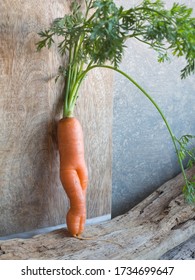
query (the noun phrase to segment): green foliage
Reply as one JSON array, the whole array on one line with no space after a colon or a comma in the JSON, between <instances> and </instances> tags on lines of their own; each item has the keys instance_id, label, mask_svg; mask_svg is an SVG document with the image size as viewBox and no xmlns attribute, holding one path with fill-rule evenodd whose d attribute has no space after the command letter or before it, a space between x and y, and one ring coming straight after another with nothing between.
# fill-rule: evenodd
<instances>
[{"instance_id":1,"label":"green foliage","mask_svg":"<svg viewBox=\"0 0 195 280\"><path fill-rule=\"evenodd\" d=\"M63 55L71 51L75 44L80 43L75 56L77 62L81 59L91 64L103 64L108 61L117 68L122 59L126 40L129 38L135 38L141 42L147 44L157 52L159 56L158 61L163 62L168 59L170 53L176 57L185 56L187 64L182 70L181 77L185 78L189 75L194 72L195 46L195 19L191 17L192 9L184 5L174 4L170 10L165 9L164 4L161 0L154 1L144 0L141 4L126 10L122 7L117 7L113 0L95 0L93 1L86 1L86 13L82 12L80 5L75 1L72 2L70 14L66 15L62 18L56 19L48 30L39 33L43 39L37 45L38 50L44 47L50 47L54 40L55 35L64 39L58 44L59 52ZM92 8L94 12L89 18L88 13Z\"/></svg>"},{"instance_id":2,"label":"green foliage","mask_svg":"<svg viewBox=\"0 0 195 280\"><path fill-rule=\"evenodd\" d=\"M85 56L88 56L90 61L94 64L104 64L108 60L112 64L117 67L120 62L121 62L123 53L124 45L124 35L121 31L120 24L120 19L122 8L118 9L113 1L102 1L98 0L93 2L93 7L95 11L92 17L86 23L87 33L84 40L83 44L84 48Z\"/></svg>"},{"instance_id":3,"label":"green foliage","mask_svg":"<svg viewBox=\"0 0 195 280\"><path fill-rule=\"evenodd\" d=\"M131 28L132 33L130 36L136 38L142 42L148 44L155 50L159 53L159 62L164 62L168 57L169 52L173 55L178 57L183 56L186 58L187 64L181 71L181 77L185 78L189 75L194 72L195 46L195 19L191 17L192 9L185 6L174 3L170 10L166 10L164 7L163 2L158 0L154 2L148 0L144 0L140 5L136 7L132 10L129 10L131 14L134 13L135 22Z\"/></svg>"},{"instance_id":4,"label":"green foliage","mask_svg":"<svg viewBox=\"0 0 195 280\"><path fill-rule=\"evenodd\" d=\"M175 136L175 141L178 143L179 147L178 149L179 155L182 161L183 160L188 159L187 167L192 167L195 163L195 148L190 148L188 147L190 143L194 138L195 140L195 136L191 135L184 135L179 139L178 140Z\"/></svg>"},{"instance_id":5,"label":"green foliage","mask_svg":"<svg viewBox=\"0 0 195 280\"><path fill-rule=\"evenodd\" d=\"M187 183L183 188L183 193L185 197L187 202L191 204L194 204L195 202L195 179L193 176L193 181L188 181L188 185Z\"/></svg>"},{"instance_id":6,"label":"green foliage","mask_svg":"<svg viewBox=\"0 0 195 280\"><path fill-rule=\"evenodd\" d=\"M184 135L179 139L178 140L175 136L175 141L178 145L177 151L178 157L180 161L188 160L187 165L187 167L191 168L195 163L195 148L190 148L189 145L194 143L191 143L194 138L195 140L195 136L189 135ZM183 188L183 192L186 199L189 203L195 203L195 175L190 182L184 175L185 182L185 186ZM192 147L194 146L192 145L191 145Z\"/></svg>"}]
</instances>

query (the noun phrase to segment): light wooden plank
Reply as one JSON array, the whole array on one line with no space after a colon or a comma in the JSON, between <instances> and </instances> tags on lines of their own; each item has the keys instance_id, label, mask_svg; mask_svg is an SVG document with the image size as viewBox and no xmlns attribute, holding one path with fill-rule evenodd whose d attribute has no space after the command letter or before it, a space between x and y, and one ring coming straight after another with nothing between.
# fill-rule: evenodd
<instances>
[{"instance_id":1,"label":"light wooden plank","mask_svg":"<svg viewBox=\"0 0 195 280\"><path fill-rule=\"evenodd\" d=\"M6 0L0 2L0 120L0 174L1 178L0 193L0 235L12 234L18 232L27 231L38 228L65 223L65 214L68 208L68 202L59 179L59 162L56 137L57 120L61 117L62 101L61 95L62 83L55 84L54 78L61 60L54 46L51 50L44 50L40 53L36 52L35 44L39 39L37 32L50 24L54 18L62 16L69 11L70 1L59 0L55 1L48 0L38 1ZM111 195L111 140L112 96L111 92L112 84L112 76L106 72L94 71L87 79L81 90L82 96L78 102L76 114L83 126L85 136L86 160L88 164L90 181L89 186L89 193L87 202L88 208L88 218L110 213Z\"/></svg>"}]
</instances>

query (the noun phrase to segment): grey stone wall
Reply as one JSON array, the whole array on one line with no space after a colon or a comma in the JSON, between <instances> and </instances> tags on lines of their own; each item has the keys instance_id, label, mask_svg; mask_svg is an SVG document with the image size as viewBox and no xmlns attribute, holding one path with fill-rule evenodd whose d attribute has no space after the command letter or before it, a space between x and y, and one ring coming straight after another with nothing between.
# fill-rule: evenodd
<instances>
[{"instance_id":1,"label":"grey stone wall","mask_svg":"<svg viewBox=\"0 0 195 280\"><path fill-rule=\"evenodd\" d=\"M115 74L114 94L113 145L113 176L112 217L116 216L126 212L142 200L166 181L178 174L180 170L174 148L169 134L159 114L156 109L142 93L133 85L119 74ZM194 76L189 77L185 80L180 80L180 71L185 64L183 59L179 59L175 58L168 62L161 64L157 62L157 54L146 46L135 40L130 40L120 68L127 73L133 78L150 94L160 107L164 113L175 135L179 137L185 134L195 134L195 81ZM116 1L116 3L127 7L138 1ZM195 0L185 1L185 4L195 9ZM171 5L174 1L170 0L166 0L166 5Z\"/></svg>"}]
</instances>

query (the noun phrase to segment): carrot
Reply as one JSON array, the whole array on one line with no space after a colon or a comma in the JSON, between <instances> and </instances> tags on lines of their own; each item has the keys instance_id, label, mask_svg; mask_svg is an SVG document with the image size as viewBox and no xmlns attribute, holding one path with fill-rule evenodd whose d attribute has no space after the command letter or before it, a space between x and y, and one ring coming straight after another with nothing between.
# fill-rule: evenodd
<instances>
[{"instance_id":1,"label":"carrot","mask_svg":"<svg viewBox=\"0 0 195 280\"><path fill-rule=\"evenodd\" d=\"M72 236L78 236L84 231L84 227L86 219L86 192L88 180L88 174L86 165L84 157L84 150L83 135L82 128L78 120L74 117L70 117L68 118L62 118L58 123L58 145L60 157L60 176L61 182L68 197L70 201L70 208L67 214L66 218L67 226L68 230Z\"/></svg>"},{"instance_id":2,"label":"carrot","mask_svg":"<svg viewBox=\"0 0 195 280\"><path fill-rule=\"evenodd\" d=\"M95 68L100 67L114 70L121 74L134 84L152 103L156 108L160 114L169 132L172 139L184 178L185 184L183 191L187 200L190 202L195 202L195 182L191 182L187 179L182 161L186 155L191 157L191 165L195 160L193 151L187 151L185 146L189 140L189 135L185 136L179 140L174 135L164 115L158 106L146 91L124 72L119 69L119 65L122 60L126 39L135 38L139 41L147 44L160 54L159 61L164 61L167 57L167 49L171 49L173 55L180 56L186 55L187 64L182 71L182 78L186 77L194 72L194 20L191 16L192 9L188 8L184 5L173 6L170 11L165 9L161 0L150 3L152 1L143 1L143 3L127 10L122 7L117 7L113 1L96 0L85 1L86 9L83 14L83 5L80 5L77 0L73 0L70 8L72 12L64 17L55 19L49 29L40 32L39 34L42 39L37 43L37 51L45 47L50 48L52 44L56 42L58 51L62 57L63 64L59 66L58 74L55 81L60 77L64 80L65 84L62 91L63 103L63 119L59 121L58 132L58 137L60 156L60 175L63 186L70 200L70 209L67 215L67 226L71 234L78 237L83 231L86 218L86 199L87 177L87 170L84 158L84 150L82 130L80 124L73 116L76 103L79 93L79 88L88 72ZM186 31L178 33L178 29ZM185 18L186 20L178 20L178 18ZM167 47L163 48L166 41ZM59 40L55 41L56 35Z\"/></svg>"}]
</instances>

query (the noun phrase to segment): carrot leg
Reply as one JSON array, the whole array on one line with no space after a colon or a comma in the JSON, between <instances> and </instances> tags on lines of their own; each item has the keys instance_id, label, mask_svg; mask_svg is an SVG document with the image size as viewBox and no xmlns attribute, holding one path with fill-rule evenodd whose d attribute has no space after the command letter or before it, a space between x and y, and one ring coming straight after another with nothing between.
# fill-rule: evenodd
<instances>
[{"instance_id":1,"label":"carrot leg","mask_svg":"<svg viewBox=\"0 0 195 280\"><path fill-rule=\"evenodd\" d=\"M64 188L70 201L70 208L67 214L66 219L67 225L69 232L73 235L78 235L82 233L83 232L86 219L86 189L87 188L83 189L83 185L85 188L85 179L84 181L80 180L77 171L74 169L69 169L65 170L62 170L61 175L61 181ZM81 184L82 181L82 186Z\"/></svg>"}]
</instances>

